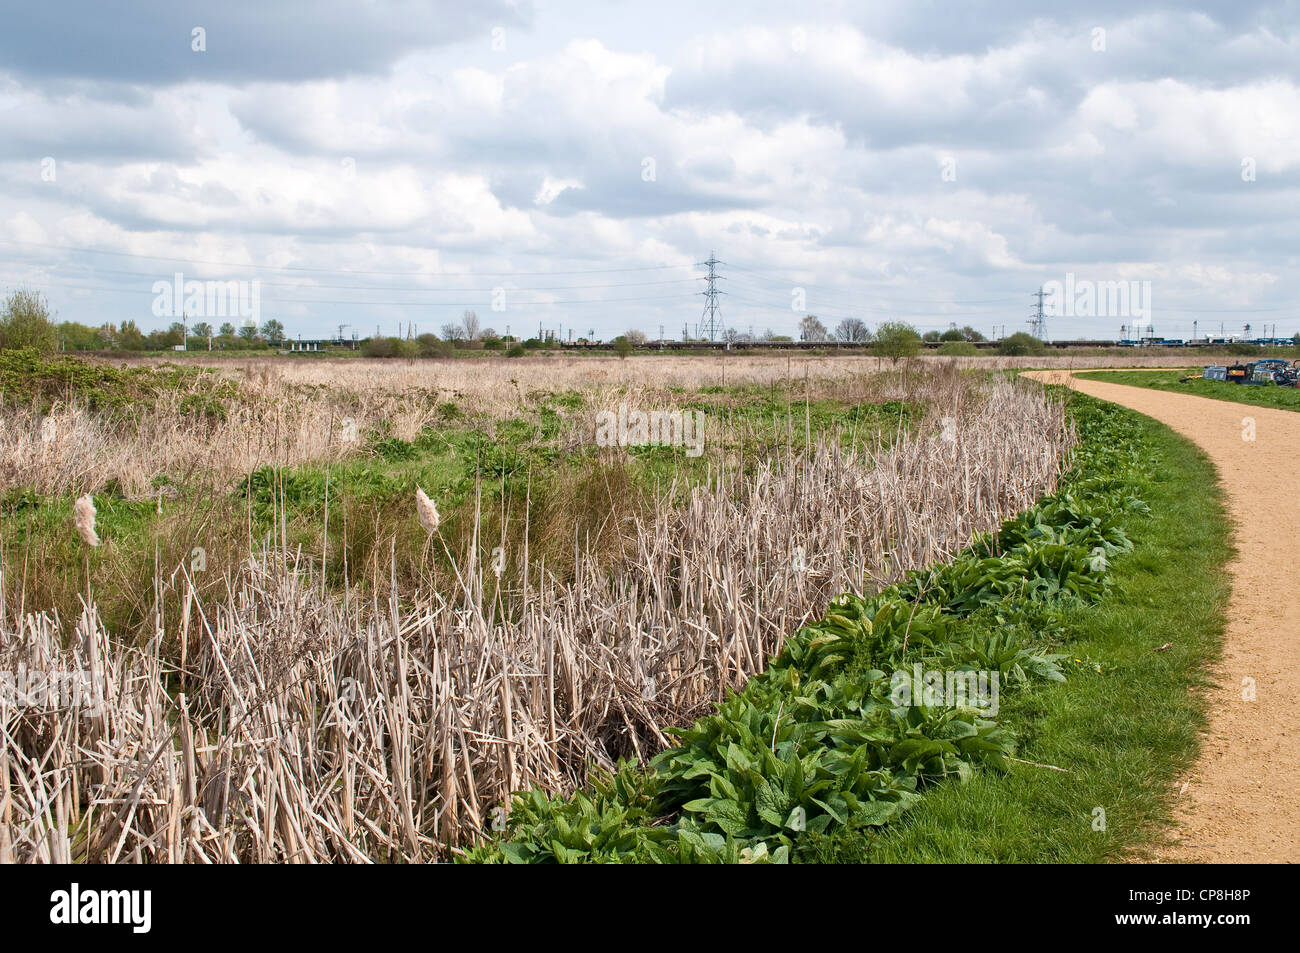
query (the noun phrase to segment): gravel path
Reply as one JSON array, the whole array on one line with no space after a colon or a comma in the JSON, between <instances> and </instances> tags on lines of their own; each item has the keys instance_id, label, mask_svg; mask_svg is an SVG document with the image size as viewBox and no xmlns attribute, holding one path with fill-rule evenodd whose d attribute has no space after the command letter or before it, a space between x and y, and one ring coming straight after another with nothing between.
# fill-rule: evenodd
<instances>
[{"instance_id":1,"label":"gravel path","mask_svg":"<svg viewBox=\"0 0 1300 953\"><path fill-rule=\"evenodd\" d=\"M1084 393L1122 405L1159 420L1199 445L1213 461L1224 487L1237 553L1229 565L1232 586L1223 656L1213 673L1215 685L1209 692L1209 723L1199 760L1190 776L1179 780L1178 827L1172 832L1173 844L1156 853L1167 862L1300 862L1300 413L1069 377L1068 372L1044 371L1026 375L1069 385Z\"/></svg>"}]
</instances>

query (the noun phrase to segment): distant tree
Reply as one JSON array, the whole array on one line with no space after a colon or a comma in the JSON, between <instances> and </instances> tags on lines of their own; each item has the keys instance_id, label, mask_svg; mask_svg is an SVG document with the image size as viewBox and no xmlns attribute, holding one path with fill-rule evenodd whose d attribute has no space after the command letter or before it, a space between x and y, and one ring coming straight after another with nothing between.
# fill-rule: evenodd
<instances>
[{"instance_id":1,"label":"distant tree","mask_svg":"<svg viewBox=\"0 0 1300 953\"><path fill-rule=\"evenodd\" d=\"M977 355L979 352L973 343L963 340L960 341L950 340L942 343L937 350L938 354L944 356L970 356Z\"/></svg>"},{"instance_id":2,"label":"distant tree","mask_svg":"<svg viewBox=\"0 0 1300 953\"><path fill-rule=\"evenodd\" d=\"M929 343L936 343L940 341L940 332L936 330L930 330L922 333L922 341Z\"/></svg>"},{"instance_id":3,"label":"distant tree","mask_svg":"<svg viewBox=\"0 0 1300 953\"><path fill-rule=\"evenodd\" d=\"M888 357L895 366L900 359L913 356L920 351L921 337L914 328L904 322L884 322L876 328L873 350L879 357Z\"/></svg>"},{"instance_id":4,"label":"distant tree","mask_svg":"<svg viewBox=\"0 0 1300 953\"><path fill-rule=\"evenodd\" d=\"M451 323L441 325L440 331L441 337L446 341L455 343L466 339L466 333L465 329L462 325Z\"/></svg>"},{"instance_id":5,"label":"distant tree","mask_svg":"<svg viewBox=\"0 0 1300 953\"><path fill-rule=\"evenodd\" d=\"M64 351L84 351L97 349L104 346L104 340L102 329L90 327L77 322L65 321L57 325L56 334L59 345Z\"/></svg>"},{"instance_id":6,"label":"distant tree","mask_svg":"<svg viewBox=\"0 0 1300 953\"><path fill-rule=\"evenodd\" d=\"M435 333L425 333L417 336L416 341L419 346L421 355L425 357L434 357L442 355L444 344ZM451 350L448 345L447 350Z\"/></svg>"},{"instance_id":7,"label":"distant tree","mask_svg":"<svg viewBox=\"0 0 1300 953\"><path fill-rule=\"evenodd\" d=\"M828 332L824 324L814 315L807 315L800 321L800 340L807 342L822 342L827 340Z\"/></svg>"},{"instance_id":8,"label":"distant tree","mask_svg":"<svg viewBox=\"0 0 1300 953\"><path fill-rule=\"evenodd\" d=\"M463 312L461 323L465 334L465 338L470 341L477 340L480 336L480 321L475 311L467 310Z\"/></svg>"},{"instance_id":9,"label":"distant tree","mask_svg":"<svg viewBox=\"0 0 1300 953\"><path fill-rule=\"evenodd\" d=\"M213 336L212 326L208 322L200 321L195 324L191 329L191 334L197 337L206 338Z\"/></svg>"},{"instance_id":10,"label":"distant tree","mask_svg":"<svg viewBox=\"0 0 1300 953\"><path fill-rule=\"evenodd\" d=\"M633 345L626 335L620 335L614 339L612 343L614 351L620 359L625 360L633 351Z\"/></svg>"},{"instance_id":11,"label":"distant tree","mask_svg":"<svg viewBox=\"0 0 1300 953\"><path fill-rule=\"evenodd\" d=\"M394 356L397 351L398 338L388 337L371 337L362 342L361 349L362 355L366 357L386 358Z\"/></svg>"},{"instance_id":12,"label":"distant tree","mask_svg":"<svg viewBox=\"0 0 1300 953\"><path fill-rule=\"evenodd\" d=\"M261 326L261 333L272 346L278 347L284 342L285 336L285 330L283 324L279 321L275 319L269 319Z\"/></svg>"},{"instance_id":13,"label":"distant tree","mask_svg":"<svg viewBox=\"0 0 1300 953\"><path fill-rule=\"evenodd\" d=\"M257 329L256 325L250 323L241 325L236 335L244 341L251 344L257 338Z\"/></svg>"},{"instance_id":14,"label":"distant tree","mask_svg":"<svg viewBox=\"0 0 1300 953\"><path fill-rule=\"evenodd\" d=\"M643 332L637 329L630 329L625 332L624 336L633 346L638 347L644 346L647 342L647 337Z\"/></svg>"},{"instance_id":15,"label":"distant tree","mask_svg":"<svg viewBox=\"0 0 1300 953\"><path fill-rule=\"evenodd\" d=\"M852 344L867 344L871 339L871 333L866 324L859 318L845 318L838 323L835 332L835 339L841 343Z\"/></svg>"},{"instance_id":16,"label":"distant tree","mask_svg":"<svg viewBox=\"0 0 1300 953\"><path fill-rule=\"evenodd\" d=\"M128 320L122 323L117 335L117 344L119 348L126 350L143 350L145 345L144 336L134 321Z\"/></svg>"},{"instance_id":17,"label":"distant tree","mask_svg":"<svg viewBox=\"0 0 1300 953\"><path fill-rule=\"evenodd\" d=\"M43 354L52 353L58 345L55 327L51 320L46 302L38 292L18 290L11 293L0 312L0 349L32 348Z\"/></svg>"},{"instance_id":18,"label":"distant tree","mask_svg":"<svg viewBox=\"0 0 1300 953\"><path fill-rule=\"evenodd\" d=\"M984 335L967 324L960 329L965 340L974 343L985 341L986 339Z\"/></svg>"},{"instance_id":19,"label":"distant tree","mask_svg":"<svg viewBox=\"0 0 1300 953\"><path fill-rule=\"evenodd\" d=\"M939 335L938 340L944 342L957 342L966 341L967 339L962 331L955 328L950 328Z\"/></svg>"},{"instance_id":20,"label":"distant tree","mask_svg":"<svg viewBox=\"0 0 1300 953\"><path fill-rule=\"evenodd\" d=\"M997 349L997 354L1007 356L1016 356L1039 355L1044 353L1046 348L1043 342L1027 332L1017 332L999 341Z\"/></svg>"},{"instance_id":21,"label":"distant tree","mask_svg":"<svg viewBox=\"0 0 1300 953\"><path fill-rule=\"evenodd\" d=\"M234 337L236 334L236 328L231 322L225 322L220 326L219 333L220 335L226 337Z\"/></svg>"}]
</instances>

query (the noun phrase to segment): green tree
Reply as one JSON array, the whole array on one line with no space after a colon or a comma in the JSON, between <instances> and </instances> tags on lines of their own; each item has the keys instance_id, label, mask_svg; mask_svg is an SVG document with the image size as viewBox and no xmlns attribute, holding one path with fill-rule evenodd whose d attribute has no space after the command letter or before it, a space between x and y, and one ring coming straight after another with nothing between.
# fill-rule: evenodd
<instances>
[{"instance_id":1,"label":"green tree","mask_svg":"<svg viewBox=\"0 0 1300 953\"><path fill-rule=\"evenodd\" d=\"M1027 332L1017 332L999 341L997 349L998 354L1006 356L1016 356L1039 355L1043 354L1046 348L1042 341Z\"/></svg>"},{"instance_id":2,"label":"green tree","mask_svg":"<svg viewBox=\"0 0 1300 953\"><path fill-rule=\"evenodd\" d=\"M632 343L626 336L620 335L614 339L612 343L615 354L621 359L625 359L632 353L633 349Z\"/></svg>"},{"instance_id":3,"label":"green tree","mask_svg":"<svg viewBox=\"0 0 1300 953\"><path fill-rule=\"evenodd\" d=\"M900 359L916 355L920 351L921 337L914 328L904 322L884 322L876 328L875 341L872 349L879 358L888 357L895 367Z\"/></svg>"},{"instance_id":4,"label":"green tree","mask_svg":"<svg viewBox=\"0 0 1300 953\"><path fill-rule=\"evenodd\" d=\"M134 321L127 320L123 322L118 332L118 347L127 350L143 350L145 345L144 336Z\"/></svg>"},{"instance_id":5,"label":"green tree","mask_svg":"<svg viewBox=\"0 0 1300 953\"><path fill-rule=\"evenodd\" d=\"M103 346L103 338L101 329L89 327L78 322L64 321L57 326L56 333L57 339L62 349L66 351L83 351L99 349Z\"/></svg>"},{"instance_id":6,"label":"green tree","mask_svg":"<svg viewBox=\"0 0 1300 953\"><path fill-rule=\"evenodd\" d=\"M196 337L205 338L213 336L212 326L206 322L200 321L193 326L190 333Z\"/></svg>"},{"instance_id":7,"label":"green tree","mask_svg":"<svg viewBox=\"0 0 1300 953\"><path fill-rule=\"evenodd\" d=\"M32 348L43 354L53 353L57 346L57 336L55 327L50 318L47 304L39 293L20 289L13 292L5 302L0 318L0 349Z\"/></svg>"},{"instance_id":8,"label":"green tree","mask_svg":"<svg viewBox=\"0 0 1300 953\"><path fill-rule=\"evenodd\" d=\"M962 330L952 328L943 332L937 339L942 342L961 341L968 340Z\"/></svg>"},{"instance_id":9,"label":"green tree","mask_svg":"<svg viewBox=\"0 0 1300 953\"><path fill-rule=\"evenodd\" d=\"M272 346L278 347L284 342L285 336L285 330L283 324L275 319L269 319L261 326L261 333Z\"/></svg>"}]
</instances>

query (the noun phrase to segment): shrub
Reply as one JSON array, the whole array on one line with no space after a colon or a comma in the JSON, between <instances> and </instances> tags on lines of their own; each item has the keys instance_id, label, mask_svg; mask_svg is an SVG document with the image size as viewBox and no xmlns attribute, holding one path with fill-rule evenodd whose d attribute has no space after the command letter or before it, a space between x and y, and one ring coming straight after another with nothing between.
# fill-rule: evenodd
<instances>
[{"instance_id":1,"label":"shrub","mask_svg":"<svg viewBox=\"0 0 1300 953\"><path fill-rule=\"evenodd\" d=\"M938 355L951 356L973 356L979 353L978 349L972 344L964 340L957 340L949 339L941 344L937 351Z\"/></svg>"},{"instance_id":2,"label":"shrub","mask_svg":"<svg viewBox=\"0 0 1300 953\"><path fill-rule=\"evenodd\" d=\"M509 348L506 353L507 358L514 358L523 357L527 352L525 346L520 344L512 344Z\"/></svg>"},{"instance_id":3,"label":"shrub","mask_svg":"<svg viewBox=\"0 0 1300 953\"><path fill-rule=\"evenodd\" d=\"M397 339L393 338L377 337L370 338L363 342L361 349L363 356L385 358L395 356Z\"/></svg>"},{"instance_id":4,"label":"shrub","mask_svg":"<svg viewBox=\"0 0 1300 953\"><path fill-rule=\"evenodd\" d=\"M1018 332L1005 338L999 342L997 350L999 355L1010 356L1041 355L1047 349L1042 341L1026 332Z\"/></svg>"},{"instance_id":5,"label":"shrub","mask_svg":"<svg viewBox=\"0 0 1300 953\"><path fill-rule=\"evenodd\" d=\"M0 318L0 349L11 350L31 348L41 355L53 353L58 345L55 328L49 317L48 308L44 300L38 293L24 290L19 290L12 293L5 302Z\"/></svg>"},{"instance_id":6,"label":"shrub","mask_svg":"<svg viewBox=\"0 0 1300 953\"><path fill-rule=\"evenodd\" d=\"M921 338L914 328L903 322L884 322L877 328L872 349L878 356L887 357L896 364L899 359L916 355L920 351Z\"/></svg>"}]
</instances>

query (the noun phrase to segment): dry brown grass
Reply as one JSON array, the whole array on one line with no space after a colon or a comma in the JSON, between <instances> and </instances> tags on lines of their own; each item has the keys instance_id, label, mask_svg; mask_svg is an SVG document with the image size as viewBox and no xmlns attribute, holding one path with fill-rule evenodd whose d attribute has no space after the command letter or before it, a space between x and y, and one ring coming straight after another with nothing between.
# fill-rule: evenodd
<instances>
[{"instance_id":1,"label":"dry brown grass","mask_svg":"<svg viewBox=\"0 0 1300 953\"><path fill-rule=\"evenodd\" d=\"M368 435L380 432L409 441L435 418L438 404L453 403L468 416L494 421L516 414L537 394L576 391L588 406L611 406L620 399L647 404L670 397L677 387L692 392L703 386L807 381L812 398L875 378L887 383L895 375L888 362L864 356L814 357L791 352L784 355L643 356L625 361L603 356L534 356L520 360L493 358L438 360L301 359L260 357L232 360L189 359L187 363L208 366L237 382L240 395L223 421L195 415L182 407L186 392L168 392L145 414L110 421L79 406L58 405L51 413L54 440L42 439L47 415L20 409L8 413L0 429L0 493L23 486L45 493L96 493L111 485L131 500L155 495L157 481L227 487L257 467L341 460L357 453ZM1084 368L1116 365L1116 358L1051 355L1038 358L916 358L913 367L999 370L1023 366ZM1124 367L1169 363L1170 357L1136 351L1118 360Z\"/></svg>"},{"instance_id":2,"label":"dry brown grass","mask_svg":"<svg viewBox=\"0 0 1300 953\"><path fill-rule=\"evenodd\" d=\"M279 545L266 548L228 575L226 598L205 610L184 573L175 589L155 583L156 635L128 646L107 634L91 604L65 646L57 619L0 605L0 670L89 671L106 690L103 711L5 706L0 713L0 861L429 861L484 833L507 792L532 785L563 791L582 782L589 767L662 748L665 728L687 722L760 669L786 636L842 590L865 590L943 558L1052 488L1071 440L1062 410L1030 385L973 385L969 378L943 372L927 383L931 421L891 446L856 455L826 443L807 455L785 453L749 469L724 466L682 506L626 521L625 561L613 567L578 550L572 574L562 580L524 551L510 554L520 583L496 591L478 539L455 555L456 585L423 588L401 602L393 585L386 601L326 593L315 564Z\"/></svg>"}]
</instances>

